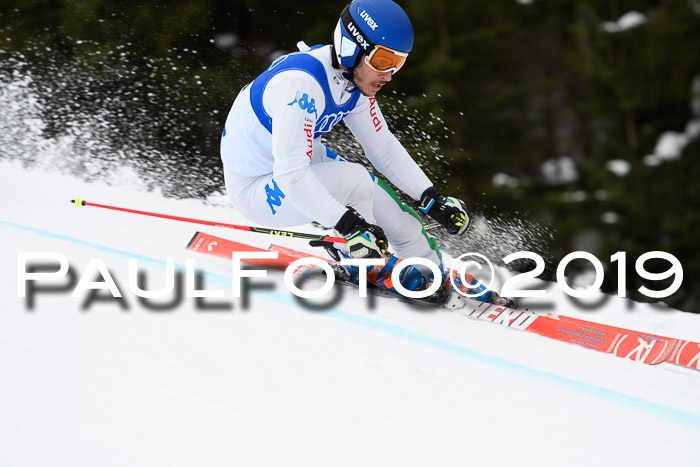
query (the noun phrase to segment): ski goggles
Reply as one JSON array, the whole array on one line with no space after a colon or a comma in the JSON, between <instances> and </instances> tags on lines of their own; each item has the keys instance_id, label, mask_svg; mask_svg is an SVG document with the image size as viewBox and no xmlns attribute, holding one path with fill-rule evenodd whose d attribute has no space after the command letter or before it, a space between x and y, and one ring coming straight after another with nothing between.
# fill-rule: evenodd
<instances>
[{"instance_id":1,"label":"ski goggles","mask_svg":"<svg viewBox=\"0 0 700 467\"><path fill-rule=\"evenodd\" d=\"M376 45L370 53L364 57L367 65L375 71L380 72L388 72L395 73L403 66L409 53L396 51L380 45Z\"/></svg>"}]
</instances>

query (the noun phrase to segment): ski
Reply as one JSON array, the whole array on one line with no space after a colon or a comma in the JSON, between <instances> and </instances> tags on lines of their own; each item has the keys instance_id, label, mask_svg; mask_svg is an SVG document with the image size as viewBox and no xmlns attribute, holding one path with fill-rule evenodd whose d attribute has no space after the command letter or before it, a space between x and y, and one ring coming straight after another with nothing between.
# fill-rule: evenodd
<instances>
[{"instance_id":1,"label":"ski","mask_svg":"<svg viewBox=\"0 0 700 467\"><path fill-rule=\"evenodd\" d=\"M656 365L663 363L671 363L700 371L700 343L676 339L550 313L541 314L526 310L515 309L470 299L453 292L454 300L459 301L455 307L447 303L432 303L428 300L404 299L411 302L443 307L473 319L489 322L513 329L528 332L603 353L645 364ZM336 274L336 280L344 281L340 266L332 260L282 246L273 244L268 248L261 248L200 232L196 232L186 247L189 250L230 260L233 252L265 252L276 251L279 255L277 260L241 259L246 263L272 269L284 270L294 261L304 258L315 257L327 262L340 274ZM399 296L385 290L383 295ZM304 274L308 272L308 268L294 273Z\"/></svg>"},{"instance_id":2,"label":"ski","mask_svg":"<svg viewBox=\"0 0 700 467\"><path fill-rule=\"evenodd\" d=\"M197 231L185 248L189 250L230 260L233 252L278 252L278 259L241 258L242 263L283 271L294 261L311 257L320 259L330 265L335 274L336 281L343 282L355 286L348 273L334 260L274 244L270 245L267 249L241 243ZM425 299L407 299L418 304L431 305L439 305L449 308L461 307L463 298L461 295L454 293L453 296L429 297ZM298 276L303 276L313 271L316 267L312 265L302 265L293 273ZM368 282L368 288L374 292L396 297L400 295L375 286Z\"/></svg>"},{"instance_id":3,"label":"ski","mask_svg":"<svg viewBox=\"0 0 700 467\"><path fill-rule=\"evenodd\" d=\"M186 247L189 250L214 256L230 260L232 252L268 252L273 250L256 247L200 232L196 232ZM240 260L244 263L279 270L284 270L294 261L300 258L299 253L289 249L289 252L279 251L279 255L277 259L257 259L253 258ZM312 255L304 254L304 258Z\"/></svg>"},{"instance_id":4,"label":"ski","mask_svg":"<svg viewBox=\"0 0 700 467\"><path fill-rule=\"evenodd\" d=\"M697 370L700 370L700 343L684 340L680 340L678 344L669 357L668 362L677 365L683 366Z\"/></svg>"}]
</instances>

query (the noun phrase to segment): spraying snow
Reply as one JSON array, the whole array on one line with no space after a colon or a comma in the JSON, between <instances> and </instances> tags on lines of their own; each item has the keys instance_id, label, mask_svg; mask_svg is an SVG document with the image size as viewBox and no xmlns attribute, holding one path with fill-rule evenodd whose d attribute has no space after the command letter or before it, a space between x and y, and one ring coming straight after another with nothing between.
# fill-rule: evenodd
<instances>
[{"instance_id":1,"label":"spraying snow","mask_svg":"<svg viewBox=\"0 0 700 467\"><path fill-rule=\"evenodd\" d=\"M188 224L72 206L68 201L75 197L231 223L246 223L216 191L206 199L167 197L131 163L129 155L106 145L93 127L78 127L59 135L47 134L39 102L33 98L30 77L0 79L0 104L7 110L0 118L0 182L3 192L0 220L0 294L3 303L0 324L0 464L21 466L168 465L553 465L695 465L700 454L700 378L697 372L682 367L642 365L442 311L410 308L398 300L382 297L359 299L354 289L345 289L335 306L322 312L300 305L283 286L280 273L256 281L248 297L230 298L230 266L227 261L190 254L183 249L196 228ZM596 321L699 341L700 317L598 294L588 311L551 286L543 308ZM163 287L168 258L182 271L192 258L203 279L200 289L224 292L224 298L142 301L130 291L129 259L136 260L149 290ZM71 274L53 284L58 290L35 290L32 302L18 296L18 252L57 252L68 257ZM124 296L114 300L107 290L91 290L88 284L102 273L89 267L100 259ZM269 244L270 237L211 228L211 233L262 246ZM296 239L274 240L301 249Z\"/></svg>"}]
</instances>

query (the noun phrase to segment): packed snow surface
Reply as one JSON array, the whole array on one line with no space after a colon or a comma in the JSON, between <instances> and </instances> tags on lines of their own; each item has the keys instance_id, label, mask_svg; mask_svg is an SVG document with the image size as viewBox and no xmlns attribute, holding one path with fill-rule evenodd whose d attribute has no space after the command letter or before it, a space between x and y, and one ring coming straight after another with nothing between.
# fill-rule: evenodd
<instances>
[{"instance_id":1,"label":"packed snow surface","mask_svg":"<svg viewBox=\"0 0 700 467\"><path fill-rule=\"evenodd\" d=\"M144 189L122 173L92 183L48 169L0 160L0 185L3 189L0 223L0 297L0 466L286 466L489 465L548 466L575 465L696 466L700 455L700 372L671 365L647 366L441 310L415 309L389 297L358 298L356 289L341 287L341 298L334 306L319 310L300 305L284 285L281 272L254 280L246 300L231 298L231 262L187 252L184 247L197 230L264 247L273 242L304 249L298 241L72 205L69 201L77 197L93 202L233 223L246 223L222 198L174 200ZM590 310L577 306L553 286L544 301L553 312L679 338L700 340L700 316L597 295ZM154 291L166 284L166 261L171 258L180 272L192 258L204 280L199 289L226 294L224 298L182 299L179 304L153 309L154 300L143 305L129 288L129 259L135 259L148 284L142 287ZM76 280L70 285L65 278L54 283L64 290L36 292L33 305L18 296L18 252L53 252L65 255ZM109 290L73 289L100 279L100 270L88 268L99 257L123 295L122 300L107 300Z\"/></svg>"}]
</instances>

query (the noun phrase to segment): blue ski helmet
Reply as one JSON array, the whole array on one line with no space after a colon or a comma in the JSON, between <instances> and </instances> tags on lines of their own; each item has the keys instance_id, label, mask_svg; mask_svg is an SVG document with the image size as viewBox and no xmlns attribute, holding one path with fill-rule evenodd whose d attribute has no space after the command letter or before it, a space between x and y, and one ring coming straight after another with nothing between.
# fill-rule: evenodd
<instances>
[{"instance_id":1,"label":"blue ski helmet","mask_svg":"<svg viewBox=\"0 0 700 467\"><path fill-rule=\"evenodd\" d=\"M403 64L413 45L413 30L412 25L406 13L398 4L391 0L353 0L342 12L334 33L333 43L337 60L340 65L352 70L359 64L361 57L365 57L368 65L377 71L383 72L387 71L396 72Z\"/></svg>"}]
</instances>

